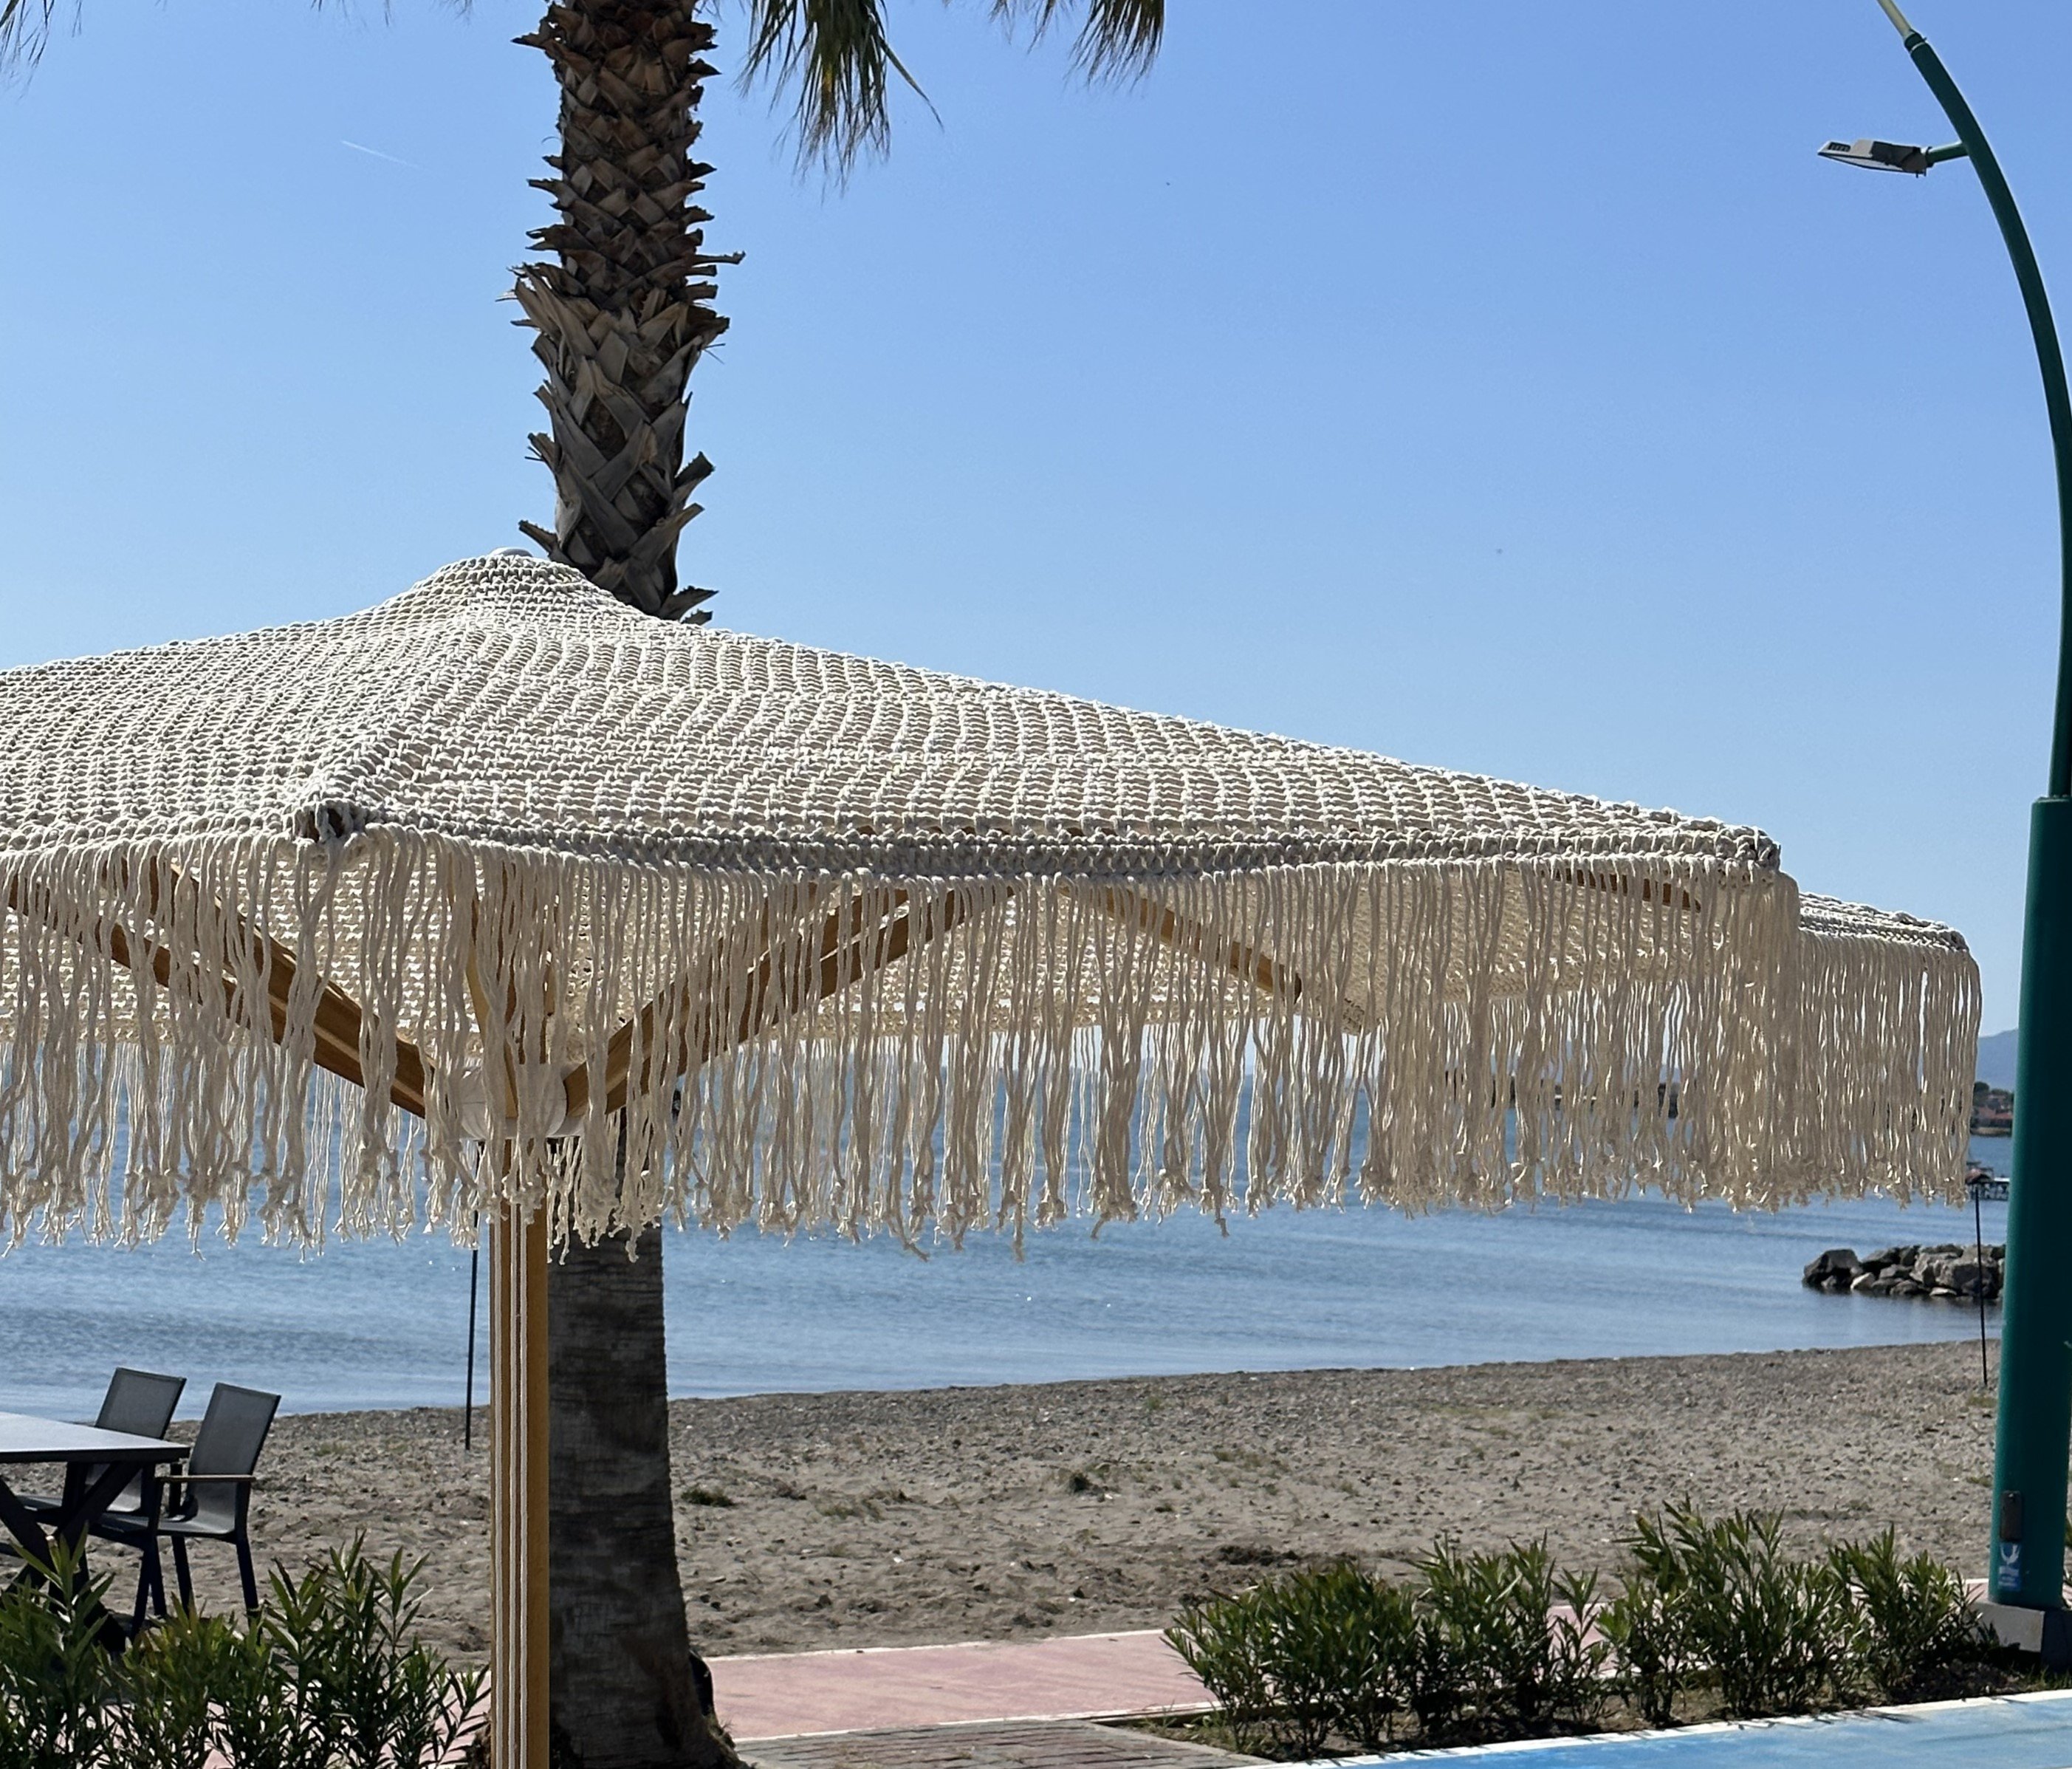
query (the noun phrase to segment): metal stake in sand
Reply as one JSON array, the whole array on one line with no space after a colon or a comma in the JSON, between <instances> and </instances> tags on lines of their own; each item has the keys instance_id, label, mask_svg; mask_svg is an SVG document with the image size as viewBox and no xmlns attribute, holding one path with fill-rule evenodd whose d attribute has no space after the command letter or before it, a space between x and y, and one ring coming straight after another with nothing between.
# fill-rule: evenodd
<instances>
[{"instance_id":1,"label":"metal stake in sand","mask_svg":"<svg viewBox=\"0 0 2072 1769\"><path fill-rule=\"evenodd\" d=\"M1982 1204L1984 1180L1975 1178L1967 1182L1975 1213L1975 1282L1979 1314L1982 1390L1990 1387L1990 1376L1987 1324L1987 1303L1982 1223Z\"/></svg>"},{"instance_id":2,"label":"metal stake in sand","mask_svg":"<svg viewBox=\"0 0 2072 1769\"><path fill-rule=\"evenodd\" d=\"M472 1418L480 1263L479 1220L477 1216L476 1243L471 1250L471 1276L468 1307L464 1398L464 1419L463 1444L464 1452L472 1452Z\"/></svg>"},{"instance_id":3,"label":"metal stake in sand","mask_svg":"<svg viewBox=\"0 0 2072 1769\"><path fill-rule=\"evenodd\" d=\"M2047 793L2033 805L2018 1038L2015 1117L2003 1294L2001 1351L1989 1582L1994 1599L2027 1608L2063 1610L2068 1442L2072 1435L2072 1288L2064 1274L2072 1259L2072 405L2060 344L2035 256L2009 188L1975 117L1934 50L1891 0L1878 0L1959 138L1955 145L1930 150L1875 141L1827 144L1822 154L1848 163L1919 175L1945 160L1969 158L2002 231L2034 335L2055 450L2062 552L2059 666Z\"/></svg>"}]
</instances>

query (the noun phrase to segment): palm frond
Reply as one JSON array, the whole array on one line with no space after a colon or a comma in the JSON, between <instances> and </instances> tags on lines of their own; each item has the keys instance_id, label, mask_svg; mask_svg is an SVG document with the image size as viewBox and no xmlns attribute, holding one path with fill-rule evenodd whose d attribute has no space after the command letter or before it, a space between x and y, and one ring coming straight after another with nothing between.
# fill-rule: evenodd
<instances>
[{"instance_id":1,"label":"palm frond","mask_svg":"<svg viewBox=\"0 0 2072 1769\"><path fill-rule=\"evenodd\" d=\"M863 155L885 152L890 140L889 97L895 79L925 100L925 94L890 47L882 0L745 0L750 40L742 75L745 84L767 79L778 91L796 88L796 118L801 165L821 164L839 178ZM1147 70L1161 46L1166 0L989 0L992 14L1013 30L1025 25L1038 38L1068 14L1080 15L1074 63L1088 80L1133 77Z\"/></svg>"},{"instance_id":2,"label":"palm frond","mask_svg":"<svg viewBox=\"0 0 2072 1769\"><path fill-rule=\"evenodd\" d=\"M767 78L779 89L796 86L800 156L802 165L818 162L839 175L865 153L883 153L889 143L889 88L894 76L919 94L920 88L890 47L880 0L747 0L749 44L742 77L748 82Z\"/></svg>"},{"instance_id":3,"label":"palm frond","mask_svg":"<svg viewBox=\"0 0 2072 1769\"><path fill-rule=\"evenodd\" d=\"M32 64L39 60L47 41L59 0L0 0L0 73Z\"/></svg>"},{"instance_id":4,"label":"palm frond","mask_svg":"<svg viewBox=\"0 0 2072 1769\"><path fill-rule=\"evenodd\" d=\"M1084 13L1075 44L1075 64L1090 80L1136 78L1147 72L1161 46L1166 0L990 0L993 14L1012 28L1027 20L1038 38L1050 30L1063 14L1083 7Z\"/></svg>"}]
</instances>

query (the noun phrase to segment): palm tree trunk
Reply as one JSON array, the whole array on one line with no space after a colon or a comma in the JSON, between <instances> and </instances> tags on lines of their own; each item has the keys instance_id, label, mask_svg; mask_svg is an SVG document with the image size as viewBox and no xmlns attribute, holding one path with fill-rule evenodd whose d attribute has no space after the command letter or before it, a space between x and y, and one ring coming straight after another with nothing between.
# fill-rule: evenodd
<instances>
[{"instance_id":1,"label":"palm tree trunk","mask_svg":"<svg viewBox=\"0 0 2072 1769\"><path fill-rule=\"evenodd\" d=\"M675 1553L664 1364L661 1230L652 1228L641 1234L630 1260L623 1237L610 1237L587 1248L571 1243L549 1270L550 1711L563 1748L585 1769L717 1769L737 1759L713 1719L710 1676L690 1647Z\"/></svg>"},{"instance_id":2,"label":"palm tree trunk","mask_svg":"<svg viewBox=\"0 0 2072 1769\"><path fill-rule=\"evenodd\" d=\"M704 251L697 195L709 170L693 157L713 33L696 0L574 0L550 6L538 30L521 40L549 56L561 89L561 147L538 186L552 197L557 219L532 237L543 259L522 267L516 290L547 376L540 393L551 429L531 442L556 479L553 529L522 525L533 541L622 601L662 619L688 619L711 592L678 583L675 557L679 532L698 512L690 496L711 468L702 455L683 459L689 372L727 323L710 307L719 258ZM629 1261L623 1237L568 1249L549 1276L550 1706L562 1749L585 1769L713 1769L737 1762L713 1714L710 1679L690 1647L675 1551L668 1451L660 1231L648 1231Z\"/></svg>"},{"instance_id":3,"label":"palm tree trunk","mask_svg":"<svg viewBox=\"0 0 2072 1769\"><path fill-rule=\"evenodd\" d=\"M711 593L677 583L675 554L679 531L699 512L689 498L712 467L701 454L683 462L689 376L697 359L727 325L711 307L715 269L738 257L706 253L701 226L710 216L692 203L711 169L693 155L713 28L698 16L699 0L581 0L550 6L538 31L520 39L549 56L561 89L561 152L548 159L556 175L534 182L551 195L558 219L532 235L536 246L555 258L522 267L515 294L537 337L533 349L548 372L541 394L552 430L530 440L556 479L557 508L553 531L521 524L529 537L619 599L663 619L684 618Z\"/></svg>"}]
</instances>

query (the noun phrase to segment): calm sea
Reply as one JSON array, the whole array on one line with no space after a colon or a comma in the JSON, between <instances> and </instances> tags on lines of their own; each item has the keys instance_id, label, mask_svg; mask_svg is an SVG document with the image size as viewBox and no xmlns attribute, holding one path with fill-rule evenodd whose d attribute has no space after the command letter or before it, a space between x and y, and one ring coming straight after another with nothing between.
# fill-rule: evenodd
<instances>
[{"instance_id":1,"label":"calm sea","mask_svg":"<svg viewBox=\"0 0 2072 1769\"><path fill-rule=\"evenodd\" d=\"M680 1395L993 1384L1124 1375L1754 1351L1909 1342L1976 1335L1977 1314L1947 1304L1819 1294L1801 1286L1801 1267L1825 1247L1970 1240L1971 1211L1846 1203L1746 1216L1644 1199L1503 1213L1287 1212L1232 1221L1227 1236L1199 1217L1033 1236L1023 1261L990 1236L924 1260L889 1244L672 1234L665 1249L670 1388ZM334 1247L318 1258L263 1247L27 1248L0 1261L0 1408L89 1417L114 1364L187 1373L192 1411L218 1379L279 1391L291 1410L459 1404L467 1351L470 1257L438 1238ZM1975 1158L2004 1174L2008 1142L1975 1142ZM1984 1238L2003 1238L2006 1206L1985 1205Z\"/></svg>"}]
</instances>

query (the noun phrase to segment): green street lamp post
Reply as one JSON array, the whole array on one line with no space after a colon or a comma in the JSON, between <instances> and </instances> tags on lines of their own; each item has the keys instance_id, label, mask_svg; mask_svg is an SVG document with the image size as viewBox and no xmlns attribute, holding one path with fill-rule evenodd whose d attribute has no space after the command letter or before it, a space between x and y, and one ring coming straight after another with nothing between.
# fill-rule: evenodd
<instances>
[{"instance_id":1,"label":"green street lamp post","mask_svg":"<svg viewBox=\"0 0 2072 1769\"><path fill-rule=\"evenodd\" d=\"M2061 1662L2072 1652L2072 1620L2064 1608L2068 1438L2072 1437L2072 407L2062 352L2037 261L2008 187L1977 120L1934 51L1891 0L1878 0L1959 138L1955 145L1930 150L1875 141L1827 144L1822 154L1848 163L1919 175L1947 159L1970 159L2004 237L2033 333L2054 439L2060 512L2062 583L2054 733L2046 793L2033 805L2020 1011L2012 1167L2008 1224L1988 1597L1999 1603L2045 1612L2033 1644Z\"/></svg>"}]
</instances>

